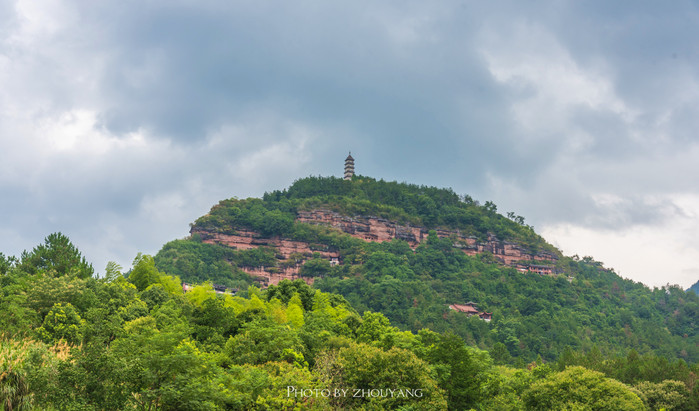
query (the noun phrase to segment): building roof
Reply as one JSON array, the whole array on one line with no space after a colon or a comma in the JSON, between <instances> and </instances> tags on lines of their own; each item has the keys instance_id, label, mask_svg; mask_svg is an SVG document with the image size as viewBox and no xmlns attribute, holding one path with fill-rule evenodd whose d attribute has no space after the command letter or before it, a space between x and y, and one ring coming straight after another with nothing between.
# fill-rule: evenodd
<instances>
[{"instance_id":1,"label":"building roof","mask_svg":"<svg viewBox=\"0 0 699 411\"><path fill-rule=\"evenodd\" d=\"M470 305L453 304L449 306L449 308L460 312L471 314L477 314L479 313L477 309Z\"/></svg>"},{"instance_id":2,"label":"building roof","mask_svg":"<svg viewBox=\"0 0 699 411\"><path fill-rule=\"evenodd\" d=\"M348 161L346 160L350 160L354 161L354 159L351 155L351 151L345 160Z\"/></svg>"}]
</instances>

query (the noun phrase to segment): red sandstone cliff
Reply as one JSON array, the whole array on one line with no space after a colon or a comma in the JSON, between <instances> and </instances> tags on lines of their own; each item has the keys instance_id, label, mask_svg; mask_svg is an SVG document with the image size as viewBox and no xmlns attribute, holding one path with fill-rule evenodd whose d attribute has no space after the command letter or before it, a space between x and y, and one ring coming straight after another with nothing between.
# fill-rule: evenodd
<instances>
[{"instance_id":1,"label":"red sandstone cliff","mask_svg":"<svg viewBox=\"0 0 699 411\"><path fill-rule=\"evenodd\" d=\"M327 259L333 264L339 263L339 253L320 250L312 250L307 243L277 237L271 238L266 238L253 231L239 229L235 235L217 233L201 230L192 229L192 234L198 233L204 243L222 245L239 250L246 250L259 247L271 247L276 250L278 263L274 270L264 267L239 267L245 272L260 279L264 285L271 285L276 284L283 279L288 279L292 280L300 278L310 284L314 283L312 278L304 278L299 276L299 269L305 260L311 257L313 253L319 253L321 257Z\"/></svg>"},{"instance_id":2,"label":"red sandstone cliff","mask_svg":"<svg viewBox=\"0 0 699 411\"><path fill-rule=\"evenodd\" d=\"M323 208L311 211L298 211L297 221L312 224L319 224L334 227L357 238L378 242L389 241L395 238L405 240L413 249L427 238L429 230L422 227L418 227L402 225L378 217L349 217ZM533 253L515 243L499 240L491 234L485 243L477 241L476 237L463 235L459 230L437 229L436 233L441 238L453 238L455 247L462 249L467 255L473 255L484 252L490 252L501 262L506 265L515 266L522 262L528 261L532 262L557 261L557 256L551 253L545 252Z\"/></svg>"},{"instance_id":3,"label":"red sandstone cliff","mask_svg":"<svg viewBox=\"0 0 699 411\"><path fill-rule=\"evenodd\" d=\"M205 243L218 244L241 250L265 246L276 249L278 261L277 267L273 269L262 267L241 267L246 273L259 278L264 285L276 284L283 279L294 279L301 278L311 285L314 278L303 278L299 276L299 270L304 261L309 258L316 252L333 264L338 264L340 256L337 252L325 250L312 250L307 243L277 237L266 238L253 231L239 230L235 235L218 233L192 228L192 234L198 234ZM406 241L413 249L427 238L429 230L425 228L399 224L382 218L358 216L350 217L325 209L317 209L310 211L298 211L297 222L326 226L336 228L354 237L369 241L383 242L397 238ZM553 270L551 264L557 260L557 255L547 252L533 253L518 244L499 240L491 234L486 242L478 242L475 237L467 236L457 230L437 229L437 235L442 238L452 238L455 246L468 255L474 255L485 252L491 253L497 260L506 265L516 267L521 271L532 271L542 274L552 274Z\"/></svg>"}]
</instances>

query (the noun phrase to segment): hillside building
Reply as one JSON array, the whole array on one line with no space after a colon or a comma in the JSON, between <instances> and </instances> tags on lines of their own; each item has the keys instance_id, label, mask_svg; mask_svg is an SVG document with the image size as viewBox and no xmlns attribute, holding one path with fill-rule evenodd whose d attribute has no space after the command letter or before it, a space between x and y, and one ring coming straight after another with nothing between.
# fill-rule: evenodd
<instances>
[{"instance_id":1,"label":"hillside building","mask_svg":"<svg viewBox=\"0 0 699 411\"><path fill-rule=\"evenodd\" d=\"M492 318L492 313L478 311L476 303L472 302L468 302L465 304L453 304L449 305L449 309L459 312L467 314L469 317L475 315L486 322L490 322Z\"/></svg>"}]
</instances>

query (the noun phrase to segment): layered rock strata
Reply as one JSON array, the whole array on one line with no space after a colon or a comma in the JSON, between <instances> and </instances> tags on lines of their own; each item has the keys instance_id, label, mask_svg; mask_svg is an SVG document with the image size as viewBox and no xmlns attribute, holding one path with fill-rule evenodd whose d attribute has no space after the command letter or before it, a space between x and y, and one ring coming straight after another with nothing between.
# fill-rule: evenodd
<instances>
[{"instance_id":1,"label":"layered rock strata","mask_svg":"<svg viewBox=\"0 0 699 411\"><path fill-rule=\"evenodd\" d=\"M235 235L198 230L193 228L191 232L199 235L204 243L223 245L238 250L247 250L260 247L270 247L275 249L278 262L277 266L272 269L268 267L238 267L243 271L260 280L263 286L275 285L284 279L294 280L300 278L309 284L313 284L313 278L299 276L299 270L304 261L315 253L319 253L321 258L327 259L332 264L339 264L339 253L333 251L313 249L306 243L277 237L269 238L262 237L259 233L248 230L238 230Z\"/></svg>"},{"instance_id":2,"label":"layered rock strata","mask_svg":"<svg viewBox=\"0 0 699 411\"><path fill-rule=\"evenodd\" d=\"M193 228L191 234L198 234L204 243L219 244L239 250L246 250L264 246L276 249L278 262L277 267L239 267L244 271L260 280L263 286L276 284L283 279L302 279L311 285L314 279L300 276L299 271L304 261L316 253L334 265L340 263L340 256L338 252L327 249L313 249L306 243L277 237L267 238L256 232L242 229L233 234L224 234ZM350 217L325 209L318 209L310 211L298 211L297 222L333 227L362 240L380 242L396 239L405 240L413 249L426 240L429 232L426 228L400 224L381 218L370 216L360 216ZM458 230L439 229L435 231L439 237L452 239L455 247L470 255L488 252L503 264L517 268L521 271L532 271L544 275L553 273L552 263L557 260L557 256L549 252L541 252L533 253L516 243L498 240L494 235L489 235L488 240L480 243L475 237L465 235Z\"/></svg>"},{"instance_id":3,"label":"layered rock strata","mask_svg":"<svg viewBox=\"0 0 699 411\"><path fill-rule=\"evenodd\" d=\"M310 211L298 211L297 221L312 224L319 224L334 227L357 238L377 242L390 241L396 238L406 241L413 249L426 239L430 230L425 228L399 224L385 219L371 216L367 217L360 216L350 217L325 209L319 209ZM468 236L457 230L437 229L436 232L439 238L453 238L454 246L469 255L474 255L485 252L490 252L503 264L513 266L522 265L525 261L534 262L557 261L557 255L547 252L532 253L516 243L500 240L493 235L489 235L487 242L478 242L475 236Z\"/></svg>"}]
</instances>

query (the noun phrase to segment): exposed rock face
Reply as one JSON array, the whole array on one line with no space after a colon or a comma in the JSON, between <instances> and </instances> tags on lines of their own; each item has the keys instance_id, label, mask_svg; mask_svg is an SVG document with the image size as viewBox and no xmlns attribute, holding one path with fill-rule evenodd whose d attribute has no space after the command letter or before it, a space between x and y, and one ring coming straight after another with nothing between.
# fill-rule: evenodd
<instances>
[{"instance_id":1,"label":"exposed rock face","mask_svg":"<svg viewBox=\"0 0 699 411\"><path fill-rule=\"evenodd\" d=\"M259 278L263 285L273 285L284 279L302 279L312 285L314 278L299 277L299 270L304 261L316 253L333 264L338 264L340 256L337 251L326 249L313 249L306 243L277 237L266 238L253 231L240 230L234 235L211 232L192 228L192 234L197 233L205 243L218 244L240 250L245 250L265 246L276 249L278 261L277 267L272 269L263 267L239 267L252 276ZM427 239L429 230L425 228L399 224L382 218L358 216L350 217L325 209L318 209L310 211L298 211L297 221L310 224L323 225L336 228L354 237L367 241L384 242L396 238L406 241L412 249ZM470 256L485 252L491 253L497 260L506 265L515 267L522 271L533 271L542 274L552 274L553 268L545 262L556 262L557 256L548 252L533 253L518 244L499 240L491 234L486 242L478 242L475 237L465 235L457 230L438 229L436 234L441 238L452 238L455 246Z\"/></svg>"},{"instance_id":2,"label":"exposed rock face","mask_svg":"<svg viewBox=\"0 0 699 411\"><path fill-rule=\"evenodd\" d=\"M255 278L259 279L262 286L265 287L278 284L280 281L285 279L292 280L300 279L306 282L307 284L312 285L314 281L314 277L302 277L298 275L298 267L292 267L284 269L281 269L277 272L272 272L262 267L255 268L243 267L239 267L245 272Z\"/></svg>"},{"instance_id":3,"label":"exposed rock face","mask_svg":"<svg viewBox=\"0 0 699 411\"><path fill-rule=\"evenodd\" d=\"M326 225L337 228L357 238L378 242L389 241L395 238L407 241L411 248L415 248L428 237L429 230L422 227L406 226L377 217L349 217L323 208L311 211L302 211L298 213L297 221L306 223ZM515 243L498 240L494 235L490 235L486 243L478 243L476 238L472 236L467 236L457 230L450 230L438 229L436 232L439 238L451 238L455 240L454 246L463 250L466 254L471 255L486 252L490 252L501 262L506 265L515 266L524 261L556 261L558 256L547 252L532 253Z\"/></svg>"},{"instance_id":4,"label":"exposed rock face","mask_svg":"<svg viewBox=\"0 0 699 411\"><path fill-rule=\"evenodd\" d=\"M339 262L339 253L334 251L312 249L307 243L280 238L265 238L253 231L245 230L240 230L234 235L211 232L193 229L192 232L200 235L203 242L205 243L222 245L239 250L246 250L264 246L276 249L278 262L278 266L273 270L262 267L238 267L242 270L254 277L259 278L263 285L275 285L283 279L302 279L311 285L314 279L299 276L299 270L304 260L310 257L316 252L322 257L334 263ZM293 257L296 263L290 266L287 262Z\"/></svg>"},{"instance_id":5,"label":"exposed rock face","mask_svg":"<svg viewBox=\"0 0 699 411\"><path fill-rule=\"evenodd\" d=\"M404 226L398 224L387 220L375 217L348 217L332 211L323 209L309 211L298 211L297 221L307 223L314 224L325 225L337 228L353 236L364 240L380 242L387 241L397 238L408 242L413 249L427 237L427 231L420 227Z\"/></svg>"}]
</instances>

